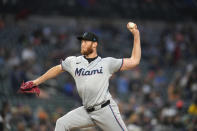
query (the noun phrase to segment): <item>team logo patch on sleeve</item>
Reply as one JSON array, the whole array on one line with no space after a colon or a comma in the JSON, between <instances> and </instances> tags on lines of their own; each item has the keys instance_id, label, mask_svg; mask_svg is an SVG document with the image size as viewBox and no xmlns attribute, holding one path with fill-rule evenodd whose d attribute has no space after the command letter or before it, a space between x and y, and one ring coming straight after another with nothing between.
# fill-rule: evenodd
<instances>
[{"instance_id":1,"label":"team logo patch on sleeve","mask_svg":"<svg viewBox=\"0 0 197 131\"><path fill-rule=\"evenodd\" d=\"M75 77L76 75L80 76L83 75L81 76L93 75L98 74L102 74L103 72L102 67L99 68L101 69L90 70L86 70L83 68L78 69L80 68L76 68L75 73Z\"/></svg>"}]
</instances>

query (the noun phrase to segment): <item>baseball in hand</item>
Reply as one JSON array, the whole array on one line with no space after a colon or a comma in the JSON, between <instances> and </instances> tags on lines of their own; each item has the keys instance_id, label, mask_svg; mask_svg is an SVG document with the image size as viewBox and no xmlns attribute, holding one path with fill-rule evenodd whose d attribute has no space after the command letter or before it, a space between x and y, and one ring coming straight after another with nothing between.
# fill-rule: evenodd
<instances>
[{"instance_id":1,"label":"baseball in hand","mask_svg":"<svg viewBox=\"0 0 197 131\"><path fill-rule=\"evenodd\" d=\"M132 22L129 22L128 24L128 28L131 29L135 28L136 24Z\"/></svg>"}]
</instances>

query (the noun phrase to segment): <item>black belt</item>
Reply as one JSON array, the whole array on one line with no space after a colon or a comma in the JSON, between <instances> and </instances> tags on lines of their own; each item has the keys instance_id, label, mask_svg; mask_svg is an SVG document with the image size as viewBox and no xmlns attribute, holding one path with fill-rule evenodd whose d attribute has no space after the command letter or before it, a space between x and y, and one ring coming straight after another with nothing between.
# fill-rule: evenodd
<instances>
[{"instance_id":1,"label":"black belt","mask_svg":"<svg viewBox=\"0 0 197 131\"><path fill-rule=\"evenodd\" d=\"M107 100L106 102L100 105L90 108L86 109L87 112L92 112L96 110L100 109L110 104L110 100ZM98 108L96 108L97 106ZM101 107L99 107L99 106L100 106Z\"/></svg>"}]
</instances>

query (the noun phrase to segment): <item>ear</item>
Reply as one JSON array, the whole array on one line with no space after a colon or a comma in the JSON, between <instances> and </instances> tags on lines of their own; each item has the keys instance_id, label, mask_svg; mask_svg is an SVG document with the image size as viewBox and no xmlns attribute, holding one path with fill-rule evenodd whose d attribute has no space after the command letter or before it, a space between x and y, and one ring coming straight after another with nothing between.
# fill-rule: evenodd
<instances>
[{"instance_id":1,"label":"ear","mask_svg":"<svg viewBox=\"0 0 197 131\"><path fill-rule=\"evenodd\" d=\"M93 48L96 48L98 44L97 42L93 42Z\"/></svg>"}]
</instances>

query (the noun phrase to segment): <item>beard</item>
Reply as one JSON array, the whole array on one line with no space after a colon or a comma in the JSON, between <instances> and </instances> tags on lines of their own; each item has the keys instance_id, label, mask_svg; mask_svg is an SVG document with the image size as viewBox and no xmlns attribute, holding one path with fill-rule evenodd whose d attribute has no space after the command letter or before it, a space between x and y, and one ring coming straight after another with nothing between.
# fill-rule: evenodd
<instances>
[{"instance_id":1,"label":"beard","mask_svg":"<svg viewBox=\"0 0 197 131\"><path fill-rule=\"evenodd\" d=\"M92 53L93 51L94 50L90 47L88 48L86 49L88 50L85 50L81 49L81 54L86 56Z\"/></svg>"}]
</instances>

